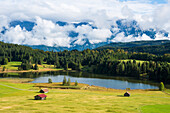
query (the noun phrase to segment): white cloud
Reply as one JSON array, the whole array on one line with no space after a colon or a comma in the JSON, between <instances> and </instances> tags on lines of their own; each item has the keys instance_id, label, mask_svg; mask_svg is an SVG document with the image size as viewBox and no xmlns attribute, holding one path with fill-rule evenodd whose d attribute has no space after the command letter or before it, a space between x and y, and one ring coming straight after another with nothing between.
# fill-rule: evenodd
<instances>
[{"instance_id":1,"label":"white cloud","mask_svg":"<svg viewBox=\"0 0 170 113\"><path fill-rule=\"evenodd\" d=\"M4 30L3 29L3 27L4 27L8 28L8 24L10 20L8 20L10 19L3 15L0 15L0 31Z\"/></svg>"},{"instance_id":2,"label":"white cloud","mask_svg":"<svg viewBox=\"0 0 170 113\"><path fill-rule=\"evenodd\" d=\"M133 19L134 14L132 10L130 9L129 8L127 5L123 7L122 10L122 14L126 17L132 19Z\"/></svg>"},{"instance_id":3,"label":"white cloud","mask_svg":"<svg viewBox=\"0 0 170 113\"><path fill-rule=\"evenodd\" d=\"M115 20L122 18L133 20L134 19L140 22L144 30L151 27L155 27L167 30L170 33L170 2L166 4L152 4L143 0L136 1L138 0L122 2L118 0L71 0L73 1L67 0L26 0L0 0L0 32L4 26L7 28L10 21L15 20L30 20L36 22L37 25L30 32L23 30L18 26L14 28L10 28L4 35L0 37L0 40L7 42L22 44L38 45L40 44L52 46L54 45L61 46L65 46L69 47L71 42L74 40L78 40L74 44L82 44L86 41L82 40L86 38L92 43L95 43L105 41L113 34L110 31L112 25L115 25ZM71 24L64 26L59 26L54 23L59 20L60 21L74 22L78 22L85 21L91 22L99 29L92 29L91 26L87 25L80 26L76 28ZM116 38L111 41L127 41L140 40L144 39L145 40L150 39L150 37L144 35L141 37L136 37L131 36L125 37L123 33L120 33ZM68 31L74 31L79 33L78 37L72 38L68 36ZM156 39L164 38L160 34ZM120 29L114 28L117 32Z\"/></svg>"}]
</instances>

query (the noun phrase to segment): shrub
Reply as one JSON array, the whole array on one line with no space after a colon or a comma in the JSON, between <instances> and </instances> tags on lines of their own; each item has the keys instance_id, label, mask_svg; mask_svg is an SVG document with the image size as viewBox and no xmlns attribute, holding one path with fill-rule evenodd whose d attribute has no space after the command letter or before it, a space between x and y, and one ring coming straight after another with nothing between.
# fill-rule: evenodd
<instances>
[{"instance_id":1,"label":"shrub","mask_svg":"<svg viewBox=\"0 0 170 113\"><path fill-rule=\"evenodd\" d=\"M162 81L159 86L159 90L162 91L164 90L164 85Z\"/></svg>"},{"instance_id":2,"label":"shrub","mask_svg":"<svg viewBox=\"0 0 170 113\"><path fill-rule=\"evenodd\" d=\"M48 80L48 83L52 83L52 79L50 77Z\"/></svg>"}]
</instances>

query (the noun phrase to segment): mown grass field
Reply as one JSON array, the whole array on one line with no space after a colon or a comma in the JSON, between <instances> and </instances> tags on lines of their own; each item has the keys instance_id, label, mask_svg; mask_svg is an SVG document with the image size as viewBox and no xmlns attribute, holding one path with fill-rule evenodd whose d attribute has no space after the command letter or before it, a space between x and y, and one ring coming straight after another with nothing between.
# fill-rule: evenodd
<instances>
[{"instance_id":1,"label":"mown grass field","mask_svg":"<svg viewBox=\"0 0 170 113\"><path fill-rule=\"evenodd\" d=\"M81 113L107 113L109 112L122 113L169 113L170 111L169 106L170 108L170 95L168 95L160 91L150 91L138 90L134 90L128 91L131 93L131 97L123 97L123 95L126 91L125 90L105 89L96 90L95 88L93 89L82 90L68 89L49 89L49 93L45 94L47 95L47 100L34 100L34 96L38 94L39 88L33 87L35 85L30 83L22 83L23 79L0 79L0 90L1 88L0 97L0 112L5 113L41 113L70 113L74 112ZM24 82L26 82L26 80L24 80ZM11 86L13 87L8 87Z\"/></svg>"}]
</instances>

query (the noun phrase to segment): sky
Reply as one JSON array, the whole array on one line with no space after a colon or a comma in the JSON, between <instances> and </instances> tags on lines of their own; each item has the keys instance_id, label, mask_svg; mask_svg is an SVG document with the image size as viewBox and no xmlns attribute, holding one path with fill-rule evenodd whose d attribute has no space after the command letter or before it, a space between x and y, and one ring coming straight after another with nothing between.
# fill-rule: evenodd
<instances>
[{"instance_id":1,"label":"sky","mask_svg":"<svg viewBox=\"0 0 170 113\"><path fill-rule=\"evenodd\" d=\"M122 2L132 1L145 2L147 2L151 4L164 4L168 3L168 0L118 0Z\"/></svg>"},{"instance_id":2,"label":"sky","mask_svg":"<svg viewBox=\"0 0 170 113\"><path fill-rule=\"evenodd\" d=\"M77 43L82 43L81 39L85 38L83 34L87 34L89 40L93 43L95 43L104 41L113 34L110 31L110 26L115 25L115 21L119 19L136 20L140 25L143 29L154 28L158 28L163 29L170 32L170 0L70 0L11 0L0 0L0 32L4 26L8 28L9 23L14 20L22 20L33 21L37 23L37 26L34 27L32 31L29 32L22 29L18 26L14 28L9 28L9 30L3 35L0 38L1 41L22 44L46 44L51 46L55 43L60 46L69 46L70 42L74 40L68 36L68 31L73 30L78 32L81 34L78 38ZM78 28L74 28L74 27L70 25L62 27L55 25L55 21L77 22L86 21L91 22L100 29L94 30L89 26L83 26ZM45 36L47 40L43 40Z\"/></svg>"}]
</instances>

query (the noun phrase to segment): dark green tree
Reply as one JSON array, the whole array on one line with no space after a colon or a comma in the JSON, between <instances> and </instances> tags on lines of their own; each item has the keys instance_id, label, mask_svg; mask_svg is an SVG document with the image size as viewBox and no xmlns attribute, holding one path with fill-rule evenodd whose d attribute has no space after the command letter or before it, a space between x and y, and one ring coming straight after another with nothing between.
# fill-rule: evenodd
<instances>
[{"instance_id":1,"label":"dark green tree","mask_svg":"<svg viewBox=\"0 0 170 113\"><path fill-rule=\"evenodd\" d=\"M76 79L75 84L75 86L78 86L78 83Z\"/></svg>"},{"instance_id":2,"label":"dark green tree","mask_svg":"<svg viewBox=\"0 0 170 113\"><path fill-rule=\"evenodd\" d=\"M71 85L71 81L69 77L68 79L67 84L69 87Z\"/></svg>"},{"instance_id":3,"label":"dark green tree","mask_svg":"<svg viewBox=\"0 0 170 113\"><path fill-rule=\"evenodd\" d=\"M8 63L8 59L6 58L4 58L2 62L2 65L7 65Z\"/></svg>"},{"instance_id":4,"label":"dark green tree","mask_svg":"<svg viewBox=\"0 0 170 113\"><path fill-rule=\"evenodd\" d=\"M2 71L5 71L6 67L4 66Z\"/></svg>"},{"instance_id":5,"label":"dark green tree","mask_svg":"<svg viewBox=\"0 0 170 113\"><path fill-rule=\"evenodd\" d=\"M37 63L36 63L34 67L34 70L39 70Z\"/></svg>"},{"instance_id":6,"label":"dark green tree","mask_svg":"<svg viewBox=\"0 0 170 113\"><path fill-rule=\"evenodd\" d=\"M63 85L67 85L67 81L65 75L64 77L62 85L63 83Z\"/></svg>"},{"instance_id":7,"label":"dark green tree","mask_svg":"<svg viewBox=\"0 0 170 113\"><path fill-rule=\"evenodd\" d=\"M48 80L48 83L52 83L52 79L50 77Z\"/></svg>"},{"instance_id":8,"label":"dark green tree","mask_svg":"<svg viewBox=\"0 0 170 113\"><path fill-rule=\"evenodd\" d=\"M82 70L82 66L80 62L79 62L78 66L78 70L81 71Z\"/></svg>"},{"instance_id":9,"label":"dark green tree","mask_svg":"<svg viewBox=\"0 0 170 113\"><path fill-rule=\"evenodd\" d=\"M67 70L68 70L68 64L67 61L64 69Z\"/></svg>"},{"instance_id":10,"label":"dark green tree","mask_svg":"<svg viewBox=\"0 0 170 113\"><path fill-rule=\"evenodd\" d=\"M162 91L164 91L164 85L162 81L159 86L159 90Z\"/></svg>"}]
</instances>

